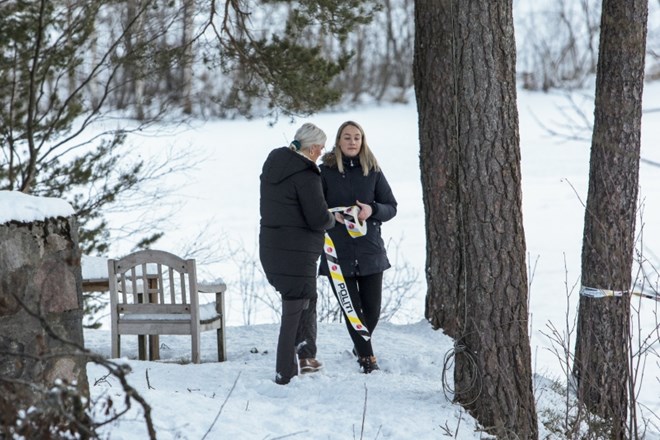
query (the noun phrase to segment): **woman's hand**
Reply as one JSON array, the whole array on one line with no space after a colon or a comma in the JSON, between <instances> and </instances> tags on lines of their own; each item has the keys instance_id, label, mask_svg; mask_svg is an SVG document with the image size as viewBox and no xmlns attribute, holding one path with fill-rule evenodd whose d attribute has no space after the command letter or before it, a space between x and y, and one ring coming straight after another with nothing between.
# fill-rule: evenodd
<instances>
[{"instance_id":1,"label":"woman's hand","mask_svg":"<svg viewBox=\"0 0 660 440\"><path fill-rule=\"evenodd\" d=\"M373 211L372 207L368 204L361 203L359 200L356 200L356 204L360 209L358 215L358 219L360 223L364 222L367 219L372 215Z\"/></svg>"},{"instance_id":2,"label":"woman's hand","mask_svg":"<svg viewBox=\"0 0 660 440\"><path fill-rule=\"evenodd\" d=\"M334 214L336 221L342 224L345 224L344 219L344 215L339 212L335 212Z\"/></svg>"}]
</instances>

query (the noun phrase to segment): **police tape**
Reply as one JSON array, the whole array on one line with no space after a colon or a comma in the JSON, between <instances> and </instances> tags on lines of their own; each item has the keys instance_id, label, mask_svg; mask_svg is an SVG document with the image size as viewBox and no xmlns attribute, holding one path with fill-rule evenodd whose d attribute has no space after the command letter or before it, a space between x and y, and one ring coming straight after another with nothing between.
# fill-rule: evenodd
<instances>
[{"instance_id":1,"label":"police tape","mask_svg":"<svg viewBox=\"0 0 660 440\"><path fill-rule=\"evenodd\" d=\"M581 286L580 291L580 295L591 298L621 297L629 294L658 301L660 301L660 295L657 293L651 293L631 291L619 291L589 287L585 286Z\"/></svg>"},{"instance_id":2,"label":"police tape","mask_svg":"<svg viewBox=\"0 0 660 440\"><path fill-rule=\"evenodd\" d=\"M335 290L337 298L345 314L346 318L356 332L366 341L370 341L370 335L369 331L361 321L352 303L348 289L340 267L335 247L333 242L328 233L325 233L325 241L324 250L330 274Z\"/></svg>"},{"instance_id":3,"label":"police tape","mask_svg":"<svg viewBox=\"0 0 660 440\"><path fill-rule=\"evenodd\" d=\"M344 223L349 234L353 238L361 237L367 234L367 221L359 222L358 216L360 209L357 205L346 207L337 207L328 209L331 212L338 212L342 214L344 218Z\"/></svg>"}]
</instances>

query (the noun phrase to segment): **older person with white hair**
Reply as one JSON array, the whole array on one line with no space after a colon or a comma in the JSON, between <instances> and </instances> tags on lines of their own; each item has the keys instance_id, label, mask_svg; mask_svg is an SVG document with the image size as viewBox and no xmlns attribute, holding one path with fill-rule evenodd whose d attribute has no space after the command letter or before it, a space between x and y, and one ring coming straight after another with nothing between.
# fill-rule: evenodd
<instances>
[{"instance_id":1,"label":"older person with white hair","mask_svg":"<svg viewBox=\"0 0 660 440\"><path fill-rule=\"evenodd\" d=\"M334 226L335 218L329 211L323 194L319 167L315 164L324 149L327 138L324 132L314 124L305 123L297 131L289 147L276 148L270 153L263 166L260 190L260 211L261 217L259 242L261 263L269 282L282 296L281 326L278 340L276 364L276 384L286 384L300 372L315 372L323 366L316 359L316 296L317 262L323 249L325 230ZM296 349L301 360L296 360Z\"/></svg>"}]
</instances>

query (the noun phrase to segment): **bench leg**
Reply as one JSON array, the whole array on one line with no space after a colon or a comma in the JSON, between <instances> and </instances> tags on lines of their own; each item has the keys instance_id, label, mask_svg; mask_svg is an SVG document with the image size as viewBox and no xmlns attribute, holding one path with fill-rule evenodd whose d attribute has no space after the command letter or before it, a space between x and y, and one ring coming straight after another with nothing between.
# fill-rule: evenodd
<instances>
[{"instance_id":1,"label":"bench leg","mask_svg":"<svg viewBox=\"0 0 660 440\"><path fill-rule=\"evenodd\" d=\"M224 322L222 328L217 329L217 338L218 360L219 362L223 362L227 360L226 355L226 345L224 329Z\"/></svg>"},{"instance_id":2,"label":"bench leg","mask_svg":"<svg viewBox=\"0 0 660 440\"><path fill-rule=\"evenodd\" d=\"M118 358L120 355L121 345L120 347L121 341L120 336L117 332L115 327L111 331L111 358Z\"/></svg>"},{"instance_id":3,"label":"bench leg","mask_svg":"<svg viewBox=\"0 0 660 440\"><path fill-rule=\"evenodd\" d=\"M225 292L221 291L216 293L216 310L220 317L220 327L217 331L217 337L218 359L219 362L223 362L227 360L226 351L225 321Z\"/></svg>"},{"instance_id":4,"label":"bench leg","mask_svg":"<svg viewBox=\"0 0 660 440\"><path fill-rule=\"evenodd\" d=\"M138 335L138 359L141 360L147 360L147 340L145 335Z\"/></svg>"},{"instance_id":5,"label":"bench leg","mask_svg":"<svg viewBox=\"0 0 660 440\"><path fill-rule=\"evenodd\" d=\"M149 360L158 360L160 359L159 350L159 335L149 335L148 340L149 338Z\"/></svg>"},{"instance_id":6,"label":"bench leg","mask_svg":"<svg viewBox=\"0 0 660 440\"><path fill-rule=\"evenodd\" d=\"M201 348L200 335L199 328L195 329L197 330L192 330L191 339L192 363L198 364L201 362L201 358L200 354Z\"/></svg>"}]
</instances>

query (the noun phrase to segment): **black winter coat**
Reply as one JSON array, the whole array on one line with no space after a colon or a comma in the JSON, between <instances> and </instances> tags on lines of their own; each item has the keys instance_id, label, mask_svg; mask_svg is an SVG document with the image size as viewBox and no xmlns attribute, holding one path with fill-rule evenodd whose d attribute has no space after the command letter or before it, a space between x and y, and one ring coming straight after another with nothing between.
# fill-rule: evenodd
<instances>
[{"instance_id":1,"label":"black winter coat","mask_svg":"<svg viewBox=\"0 0 660 440\"><path fill-rule=\"evenodd\" d=\"M397 212L397 202L389 185L383 173L371 170L365 177L358 158L349 159L344 157L344 175L339 172L334 153L327 153L323 158L320 168L324 194L329 207L351 206L356 204L356 200L372 206L374 212L367 220L367 234L361 237L353 238L347 232L345 225L338 222L328 232L334 243L342 271L343 276L369 275L381 272L391 267L381 235L381 224L393 218ZM320 273L324 275L330 274L323 254L320 266Z\"/></svg>"},{"instance_id":2,"label":"black winter coat","mask_svg":"<svg viewBox=\"0 0 660 440\"><path fill-rule=\"evenodd\" d=\"M324 230L334 225L334 217L329 211L323 195L319 169L314 162L286 147L274 149L265 161L260 179L260 206L261 222L259 241L261 262L269 282L282 296L284 300L293 299L313 298L317 296L316 285L317 261L323 250Z\"/></svg>"}]
</instances>

